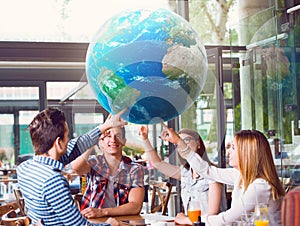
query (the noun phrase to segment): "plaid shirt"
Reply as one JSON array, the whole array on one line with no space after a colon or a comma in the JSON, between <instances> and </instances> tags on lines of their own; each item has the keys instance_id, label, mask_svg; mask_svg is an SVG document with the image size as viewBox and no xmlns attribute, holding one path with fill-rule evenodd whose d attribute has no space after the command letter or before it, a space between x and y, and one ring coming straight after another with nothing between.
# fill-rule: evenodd
<instances>
[{"instance_id":1,"label":"plaid shirt","mask_svg":"<svg viewBox=\"0 0 300 226\"><path fill-rule=\"evenodd\" d=\"M105 159L103 155L96 156L92 156L89 160L89 164L91 165L91 170L88 176L88 184L81 205L81 210L82 210L88 207L98 208L102 208L105 199L106 191L105 193L109 180L109 168L106 163ZM135 163L129 158L125 156L122 156L122 160L120 164L118 172L113 183L114 191L114 195L116 206L122 205L128 202L128 196L131 188L140 187L144 187L144 170L142 165Z\"/></svg>"}]
</instances>

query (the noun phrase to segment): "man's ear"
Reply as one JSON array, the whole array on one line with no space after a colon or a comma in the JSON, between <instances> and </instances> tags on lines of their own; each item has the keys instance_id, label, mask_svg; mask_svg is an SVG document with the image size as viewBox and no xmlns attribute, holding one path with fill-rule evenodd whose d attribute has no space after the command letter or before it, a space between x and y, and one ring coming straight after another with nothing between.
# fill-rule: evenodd
<instances>
[{"instance_id":1,"label":"man's ear","mask_svg":"<svg viewBox=\"0 0 300 226\"><path fill-rule=\"evenodd\" d=\"M59 137L58 136L55 140L55 144L56 148L61 149L62 148L61 145L61 138Z\"/></svg>"}]
</instances>

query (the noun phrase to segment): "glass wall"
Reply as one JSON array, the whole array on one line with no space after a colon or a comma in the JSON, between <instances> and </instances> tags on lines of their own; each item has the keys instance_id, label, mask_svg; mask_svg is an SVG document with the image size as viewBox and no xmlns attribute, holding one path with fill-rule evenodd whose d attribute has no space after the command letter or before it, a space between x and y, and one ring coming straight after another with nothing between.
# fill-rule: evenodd
<instances>
[{"instance_id":1,"label":"glass wall","mask_svg":"<svg viewBox=\"0 0 300 226\"><path fill-rule=\"evenodd\" d=\"M209 147L218 141L219 148L212 147L211 154L215 158L214 150L223 157L223 146L219 146L221 140L225 143L231 139L234 133L242 129L258 129L268 137L273 153L275 163L281 177L293 178L295 184L299 184L299 158L299 111L300 107L299 100L299 61L300 57L299 44L299 7L293 7L300 3L295 1L276 1L272 3L268 1L244 1L243 3L239 2L235 11L235 24L228 23L230 32L228 37L231 44L231 50L228 56L223 46L222 58L223 72L221 80L216 70L211 70L203 92L198 102L197 122L200 122L198 130L205 139ZM215 111L225 116L226 125L223 138L217 139L210 135L219 133L218 123ZM210 92L206 88L215 79L224 100L214 105L210 104L218 92L213 85ZM190 15L191 21L196 27L202 16ZM244 51L235 51L231 43L236 43L240 46L245 46ZM221 41L217 33L212 35L216 39L209 41L215 44ZM190 6L201 5L200 1L190 1ZM207 12L206 16L210 15L207 6L201 8L202 12ZM211 25L220 25L215 18L211 17L212 21ZM227 111L218 110L219 104L224 105ZM219 11L219 16L228 19L223 13ZM190 13L195 12L196 8L190 8ZM226 57L229 61L226 67ZM228 78L226 71L230 73ZM214 33L214 29L210 30Z\"/></svg>"},{"instance_id":2,"label":"glass wall","mask_svg":"<svg viewBox=\"0 0 300 226\"><path fill-rule=\"evenodd\" d=\"M1 144L0 153L0 158L2 162L4 165L11 162L14 158L14 134L13 132L14 118L13 114L0 114L0 128L1 126L0 133Z\"/></svg>"},{"instance_id":3,"label":"glass wall","mask_svg":"<svg viewBox=\"0 0 300 226\"><path fill-rule=\"evenodd\" d=\"M28 126L38 112L39 111L19 111L19 121L20 127L19 125L20 141L20 150L19 155L28 154L32 153L33 155L33 147L31 141L30 135L28 130L27 129Z\"/></svg>"},{"instance_id":4,"label":"glass wall","mask_svg":"<svg viewBox=\"0 0 300 226\"><path fill-rule=\"evenodd\" d=\"M247 17L240 21L241 41L246 45L247 53L241 58L240 65L241 65L240 72L241 106L240 110L241 116L241 129L256 129L265 133L269 140L272 148L275 163L278 168L279 175L283 177L292 177L297 185L300 183L299 178L299 155L297 155L298 144L297 137L299 133L298 125L299 117L299 96L298 92L299 62L300 57L299 44L294 39L300 35L294 33L294 29L299 29L299 12L288 13L289 8L279 4L272 6L263 10L257 10L254 14Z\"/></svg>"}]
</instances>

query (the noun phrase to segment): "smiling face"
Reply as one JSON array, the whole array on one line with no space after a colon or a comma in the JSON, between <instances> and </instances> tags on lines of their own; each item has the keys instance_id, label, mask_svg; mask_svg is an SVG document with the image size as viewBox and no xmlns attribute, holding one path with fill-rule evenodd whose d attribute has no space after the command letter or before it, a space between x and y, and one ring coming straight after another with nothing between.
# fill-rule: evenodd
<instances>
[{"instance_id":1,"label":"smiling face","mask_svg":"<svg viewBox=\"0 0 300 226\"><path fill-rule=\"evenodd\" d=\"M229 165L237 169L238 169L238 153L237 153L238 151L236 149L236 145L235 138L231 144L231 146L228 151L229 157Z\"/></svg>"},{"instance_id":2,"label":"smiling face","mask_svg":"<svg viewBox=\"0 0 300 226\"><path fill-rule=\"evenodd\" d=\"M113 155L121 156L123 147L125 145L126 141L125 137L124 139L123 131L118 127L116 127L106 131L103 136L100 140L100 144L103 149L104 153L108 154Z\"/></svg>"}]
</instances>

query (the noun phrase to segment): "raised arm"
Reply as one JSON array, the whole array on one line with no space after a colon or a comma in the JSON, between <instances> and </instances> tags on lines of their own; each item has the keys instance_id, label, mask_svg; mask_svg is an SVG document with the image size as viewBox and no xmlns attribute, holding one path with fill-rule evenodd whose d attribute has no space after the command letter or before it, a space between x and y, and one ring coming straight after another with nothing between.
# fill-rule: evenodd
<instances>
[{"instance_id":1,"label":"raised arm","mask_svg":"<svg viewBox=\"0 0 300 226\"><path fill-rule=\"evenodd\" d=\"M233 168L218 168L209 164L208 162L204 160L197 154L190 149L180 137L172 128L168 128L166 127L163 131L161 135L162 139L175 144L177 145L177 150L180 155L187 160L190 165L197 173L206 178L209 179L220 182L225 184L234 185L234 183L239 174L238 170L237 170Z\"/></svg>"},{"instance_id":2,"label":"raised arm","mask_svg":"<svg viewBox=\"0 0 300 226\"><path fill-rule=\"evenodd\" d=\"M68 164L74 160L83 153L93 146L96 145L101 135L102 134L107 130L113 127L118 127L123 126L129 124L122 119L121 120L121 115L127 110L125 109L116 114L117 115L109 115L105 122L94 129L83 135L77 138L75 138L69 141L67 149L67 153L61 157L59 161L61 161L64 165Z\"/></svg>"},{"instance_id":3,"label":"raised arm","mask_svg":"<svg viewBox=\"0 0 300 226\"><path fill-rule=\"evenodd\" d=\"M70 163L71 165L72 170L76 173L81 176L81 175L88 174L86 173L90 172L90 168L91 168L88 162L88 159L90 155L93 150L93 148L90 148L80 156Z\"/></svg>"},{"instance_id":4,"label":"raised arm","mask_svg":"<svg viewBox=\"0 0 300 226\"><path fill-rule=\"evenodd\" d=\"M115 127L121 127L128 124L128 122L125 122L121 117L121 115L128 109L123 109L123 110L118 113L119 114L114 115L110 114L104 123L98 126L102 134L107 130L112 128Z\"/></svg>"},{"instance_id":5,"label":"raised arm","mask_svg":"<svg viewBox=\"0 0 300 226\"><path fill-rule=\"evenodd\" d=\"M156 151L155 151L148 138L148 126L141 126L139 130L139 136L142 138L147 160L151 162L154 167L166 176L171 177L175 179L180 180L181 176L180 167L178 166L173 165L161 160Z\"/></svg>"}]
</instances>

